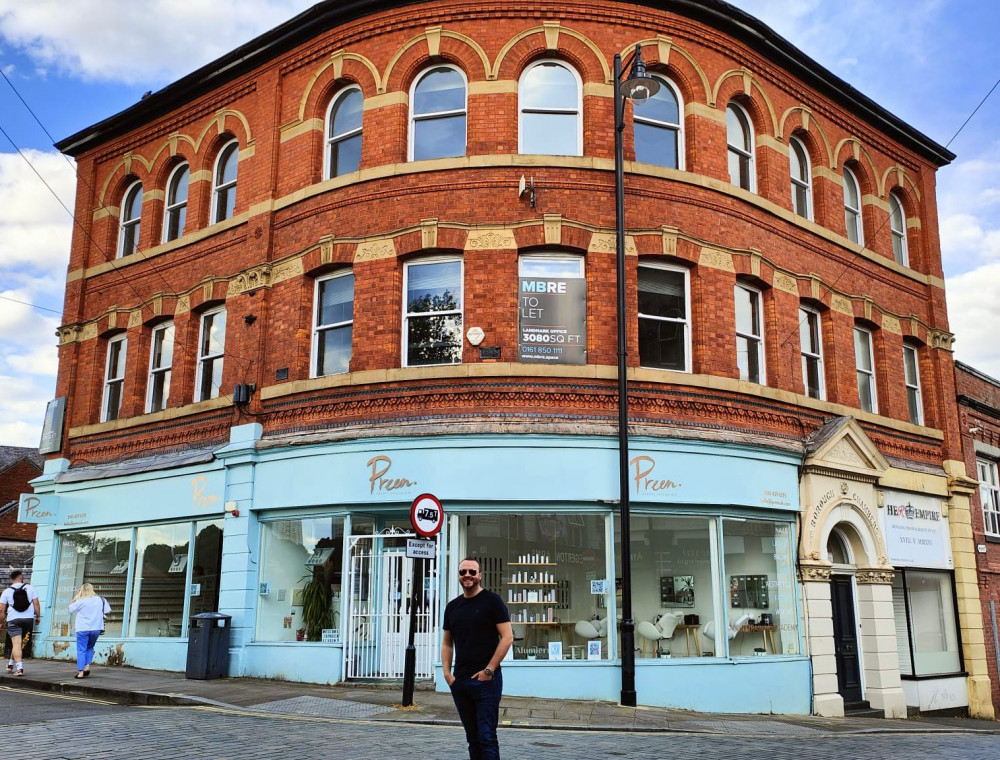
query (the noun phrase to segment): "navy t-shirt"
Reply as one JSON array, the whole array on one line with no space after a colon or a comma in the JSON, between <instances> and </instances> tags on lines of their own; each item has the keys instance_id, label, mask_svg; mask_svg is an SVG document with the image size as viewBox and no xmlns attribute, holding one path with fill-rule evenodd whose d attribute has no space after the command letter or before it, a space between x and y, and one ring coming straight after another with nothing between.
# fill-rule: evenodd
<instances>
[{"instance_id":1,"label":"navy t-shirt","mask_svg":"<svg viewBox=\"0 0 1000 760\"><path fill-rule=\"evenodd\" d=\"M445 610L443 628L451 632L455 656L453 673L456 678L467 678L487 667L500 641L497 625L511 620L506 606L498 595L483 588L479 593L469 599L462 595L448 602Z\"/></svg>"}]
</instances>

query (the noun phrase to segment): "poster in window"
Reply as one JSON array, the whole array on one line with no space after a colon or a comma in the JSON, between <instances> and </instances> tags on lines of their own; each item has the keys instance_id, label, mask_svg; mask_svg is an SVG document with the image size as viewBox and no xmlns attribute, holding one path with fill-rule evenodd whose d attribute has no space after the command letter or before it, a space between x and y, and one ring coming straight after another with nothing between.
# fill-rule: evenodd
<instances>
[{"instance_id":1,"label":"poster in window","mask_svg":"<svg viewBox=\"0 0 1000 760\"><path fill-rule=\"evenodd\" d=\"M694 575L680 575L678 576L660 576L660 587L661 605L674 607L695 607Z\"/></svg>"},{"instance_id":2,"label":"poster in window","mask_svg":"<svg viewBox=\"0 0 1000 760\"><path fill-rule=\"evenodd\" d=\"M581 278L523 277L519 279L519 342L518 361L531 363L586 364L586 281Z\"/></svg>"}]
</instances>

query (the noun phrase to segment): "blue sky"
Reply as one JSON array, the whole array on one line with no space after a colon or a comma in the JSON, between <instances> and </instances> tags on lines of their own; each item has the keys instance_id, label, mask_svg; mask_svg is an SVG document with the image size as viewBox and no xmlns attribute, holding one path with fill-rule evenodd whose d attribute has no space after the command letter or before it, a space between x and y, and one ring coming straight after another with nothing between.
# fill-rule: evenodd
<instances>
[{"instance_id":1,"label":"blue sky","mask_svg":"<svg viewBox=\"0 0 1000 760\"><path fill-rule=\"evenodd\" d=\"M45 130L58 140L132 105L148 90L155 90L313 5L311 0L148 0L136 4L105 0L0 0L0 68L35 112L46 130L37 124L5 81L0 80L0 126L31 161L30 167L2 134L0 144L0 444L37 446L46 402L54 395L56 364L54 331L58 328L72 223L70 217L34 172L40 173L66 206L73 208L75 182L71 165L54 150ZM757 17L828 69L940 144L947 144L1000 77L1000 49L995 42L1000 4L975 0L738 0L733 4ZM951 328L957 334L956 358L1000 378L1000 211L1000 87L949 145L958 160L938 173L938 199Z\"/></svg>"}]
</instances>

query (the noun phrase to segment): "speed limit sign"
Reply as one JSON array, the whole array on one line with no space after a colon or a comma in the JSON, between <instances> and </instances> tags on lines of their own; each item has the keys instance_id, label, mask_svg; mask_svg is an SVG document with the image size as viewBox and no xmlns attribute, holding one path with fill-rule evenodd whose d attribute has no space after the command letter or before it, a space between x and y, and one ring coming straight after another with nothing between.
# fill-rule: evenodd
<instances>
[{"instance_id":1,"label":"speed limit sign","mask_svg":"<svg viewBox=\"0 0 1000 760\"><path fill-rule=\"evenodd\" d=\"M444 516L444 511L440 501L434 496L430 494L421 494L412 503L410 514L411 523L415 531L420 535L428 538L437 535L443 526Z\"/></svg>"}]
</instances>

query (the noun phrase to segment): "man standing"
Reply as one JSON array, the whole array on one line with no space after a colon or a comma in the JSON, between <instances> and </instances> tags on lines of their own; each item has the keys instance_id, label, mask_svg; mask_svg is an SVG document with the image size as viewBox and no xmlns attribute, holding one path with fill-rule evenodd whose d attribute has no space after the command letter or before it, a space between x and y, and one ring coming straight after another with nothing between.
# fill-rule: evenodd
<instances>
[{"instance_id":1,"label":"man standing","mask_svg":"<svg viewBox=\"0 0 1000 760\"><path fill-rule=\"evenodd\" d=\"M19 570L15 570L10 573L12 584L0 594L0 617L6 615L7 630L12 642L11 657L7 666L7 671L23 677L22 646L22 637L32 633L35 624L40 622L40 606L37 593L32 586L23 582L23 573Z\"/></svg>"},{"instance_id":2,"label":"man standing","mask_svg":"<svg viewBox=\"0 0 1000 760\"><path fill-rule=\"evenodd\" d=\"M498 595L482 588L479 560L467 558L459 563L459 578L463 594L450 601L445 609L441 652L443 675L449 686L467 737L470 760L500 760L497 732L502 685L500 664L513 642L513 632L507 607ZM454 675L452 671L453 649L455 650Z\"/></svg>"}]
</instances>

